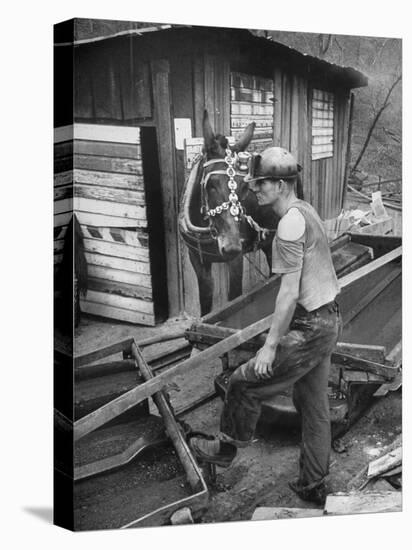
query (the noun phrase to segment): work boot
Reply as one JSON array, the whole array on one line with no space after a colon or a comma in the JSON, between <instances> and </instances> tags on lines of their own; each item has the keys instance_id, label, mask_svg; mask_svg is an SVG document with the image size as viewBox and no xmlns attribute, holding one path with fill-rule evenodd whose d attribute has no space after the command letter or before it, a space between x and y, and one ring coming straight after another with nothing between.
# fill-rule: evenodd
<instances>
[{"instance_id":1,"label":"work boot","mask_svg":"<svg viewBox=\"0 0 412 550\"><path fill-rule=\"evenodd\" d=\"M297 479L296 481L289 482L289 486L302 500L312 502L319 505L324 506L326 499L326 489L324 481L317 485L302 486Z\"/></svg>"},{"instance_id":2,"label":"work boot","mask_svg":"<svg viewBox=\"0 0 412 550\"><path fill-rule=\"evenodd\" d=\"M237 454L237 448L233 445L216 438L211 438L211 439L200 436L198 437L194 437L190 439L190 446L199 462L204 462L216 465L225 468L230 466Z\"/></svg>"}]
</instances>

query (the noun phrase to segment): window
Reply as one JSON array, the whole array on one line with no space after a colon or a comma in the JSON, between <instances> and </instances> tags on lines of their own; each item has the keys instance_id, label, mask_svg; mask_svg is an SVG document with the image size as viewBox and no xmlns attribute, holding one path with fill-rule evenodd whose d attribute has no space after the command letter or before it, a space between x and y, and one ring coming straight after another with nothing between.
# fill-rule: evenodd
<instances>
[{"instance_id":1,"label":"window","mask_svg":"<svg viewBox=\"0 0 412 550\"><path fill-rule=\"evenodd\" d=\"M333 94L325 91L313 89L312 102L312 160L333 157L334 113L334 98Z\"/></svg>"},{"instance_id":2,"label":"window","mask_svg":"<svg viewBox=\"0 0 412 550\"><path fill-rule=\"evenodd\" d=\"M256 124L253 141L249 146L247 150L254 151L261 151L267 147L273 145L273 81L270 79L249 75L242 73L231 73L231 135L237 140L249 123L254 121Z\"/></svg>"}]
</instances>

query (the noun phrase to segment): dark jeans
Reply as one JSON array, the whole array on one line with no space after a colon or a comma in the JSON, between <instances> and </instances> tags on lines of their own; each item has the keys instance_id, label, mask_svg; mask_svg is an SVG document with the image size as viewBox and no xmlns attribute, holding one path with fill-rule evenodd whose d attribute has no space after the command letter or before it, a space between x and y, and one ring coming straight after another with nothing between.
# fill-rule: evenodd
<instances>
[{"instance_id":1,"label":"dark jeans","mask_svg":"<svg viewBox=\"0 0 412 550\"><path fill-rule=\"evenodd\" d=\"M221 432L236 440L246 442L252 440L263 402L294 384L293 399L296 408L301 418L302 435L299 482L304 486L318 485L328 473L331 438L329 404L327 392L331 355L341 331L342 323L337 303L330 303L313 312L308 312L298 304L288 331L279 342L274 363L273 376L269 379L263 380L256 377L254 370L255 357L235 370L230 379L221 419Z\"/></svg>"}]
</instances>

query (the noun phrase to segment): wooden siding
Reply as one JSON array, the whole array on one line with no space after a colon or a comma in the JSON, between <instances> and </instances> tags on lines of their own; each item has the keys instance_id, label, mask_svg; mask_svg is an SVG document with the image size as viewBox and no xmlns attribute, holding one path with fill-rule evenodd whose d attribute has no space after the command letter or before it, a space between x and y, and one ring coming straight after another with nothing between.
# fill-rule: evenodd
<instances>
[{"instance_id":1,"label":"wooden siding","mask_svg":"<svg viewBox=\"0 0 412 550\"><path fill-rule=\"evenodd\" d=\"M54 212L55 237L54 244L55 264L60 264L67 226L74 211L79 220L82 230L89 276L89 289L85 298L81 302L82 310L88 313L139 324L153 325L155 321L152 292L147 230L147 224L139 128L85 124L77 124L69 127L55 128L55 159Z\"/></svg>"},{"instance_id":2,"label":"wooden siding","mask_svg":"<svg viewBox=\"0 0 412 550\"><path fill-rule=\"evenodd\" d=\"M347 143L348 107L349 91L317 91L312 88L311 84L307 79L277 68L274 72L274 144L285 148L291 151L303 168L302 175L304 198L315 207L323 219L329 219L338 215L342 207L344 168L344 161ZM318 158L317 154L323 157L324 153L319 150L316 154L316 158L312 161L312 135L320 130L316 120L317 110L313 110L312 105L318 106L319 92L322 92L322 98L329 97L332 92L334 97L333 110L333 134L332 138L333 148L332 153L328 144L328 158ZM331 141L330 132L331 123L328 118L327 124L328 140ZM315 124L313 127L313 117L315 113Z\"/></svg>"}]
</instances>

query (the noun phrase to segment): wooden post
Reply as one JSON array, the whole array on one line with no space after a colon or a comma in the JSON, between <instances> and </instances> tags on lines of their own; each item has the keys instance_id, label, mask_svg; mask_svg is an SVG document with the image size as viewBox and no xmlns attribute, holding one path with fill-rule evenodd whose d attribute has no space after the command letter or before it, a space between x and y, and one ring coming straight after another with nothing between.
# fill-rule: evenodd
<instances>
[{"instance_id":1,"label":"wooden post","mask_svg":"<svg viewBox=\"0 0 412 550\"><path fill-rule=\"evenodd\" d=\"M179 251L180 247L178 235L178 193L176 177L174 134L173 125L173 111L169 81L169 62L165 60L155 60L151 62L154 106L161 175L161 180L165 236L169 311L169 316L176 316L182 311L182 293L180 256Z\"/></svg>"},{"instance_id":2,"label":"wooden post","mask_svg":"<svg viewBox=\"0 0 412 550\"><path fill-rule=\"evenodd\" d=\"M343 187L341 208L343 208L346 197L347 188L347 184L349 176L349 168L351 157L351 148L352 130L353 122L354 100L354 93L352 92L350 96L349 115L349 119L347 133L348 131L347 142L346 157L345 161L344 178Z\"/></svg>"}]
</instances>

